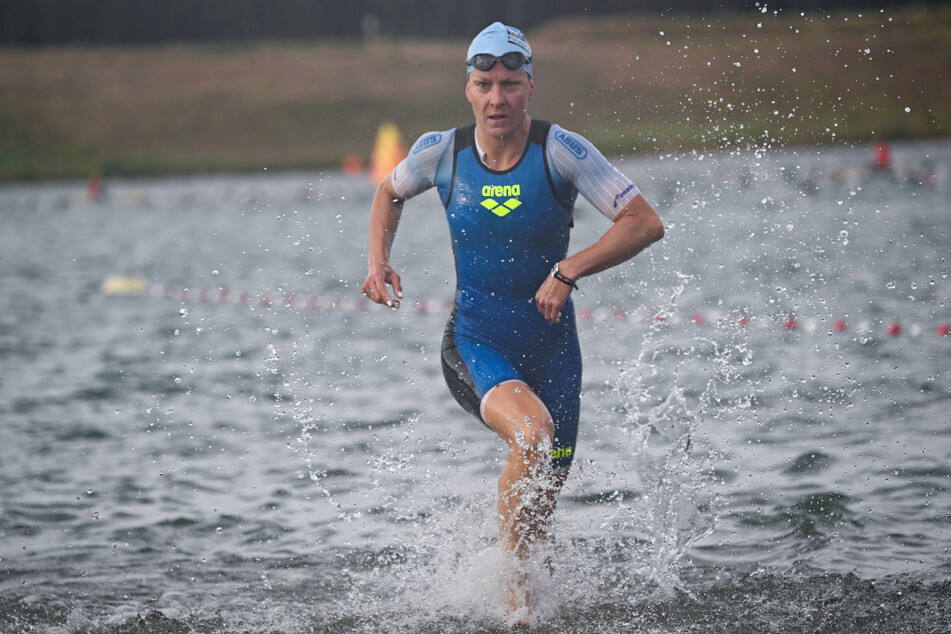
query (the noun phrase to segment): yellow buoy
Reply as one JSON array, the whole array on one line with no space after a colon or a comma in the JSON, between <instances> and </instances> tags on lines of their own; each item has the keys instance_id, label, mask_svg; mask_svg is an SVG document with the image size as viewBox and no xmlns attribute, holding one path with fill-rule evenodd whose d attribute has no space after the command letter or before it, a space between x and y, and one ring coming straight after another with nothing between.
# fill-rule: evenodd
<instances>
[{"instance_id":1,"label":"yellow buoy","mask_svg":"<svg viewBox=\"0 0 951 634\"><path fill-rule=\"evenodd\" d=\"M371 158L370 176L374 183L378 183L390 173L407 154L407 147L397 126L391 122L384 122L379 128L374 149Z\"/></svg>"},{"instance_id":2,"label":"yellow buoy","mask_svg":"<svg viewBox=\"0 0 951 634\"><path fill-rule=\"evenodd\" d=\"M106 278L101 285L101 289L104 294L111 295L133 295L145 293L146 288L146 282L139 277L132 275L113 275Z\"/></svg>"}]
</instances>

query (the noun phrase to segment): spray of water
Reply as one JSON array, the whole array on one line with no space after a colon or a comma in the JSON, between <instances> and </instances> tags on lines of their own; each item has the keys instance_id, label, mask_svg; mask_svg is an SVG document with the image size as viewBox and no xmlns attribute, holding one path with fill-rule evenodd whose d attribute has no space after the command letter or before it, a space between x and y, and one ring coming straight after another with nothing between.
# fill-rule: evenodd
<instances>
[{"instance_id":1,"label":"spray of water","mask_svg":"<svg viewBox=\"0 0 951 634\"><path fill-rule=\"evenodd\" d=\"M635 605L686 589L679 579L686 553L716 527L716 506L706 469L713 458L703 425L707 415L718 420L742 405L726 405L719 388L737 380L750 355L741 341L719 344L709 339L679 340L659 322L645 334L637 357L624 364L609 395L619 404L600 421L589 421L598 433L615 434L617 462L578 460L555 517L555 541L535 547L517 566L499 549L495 482L504 454L486 449L488 458L473 459L469 449L428 414L413 414L361 431L342 431L351 419L338 421L326 406L316 416L307 380L295 374L296 347L286 362L272 349L265 364L280 375L293 406L277 398L279 411L292 417L299 433L292 447L304 459L307 475L334 510L337 557L344 562L338 577L348 588L333 610L335 620L353 631L438 631L442 624L463 631L501 626L516 616L506 612L506 575L520 575L532 600L531 622L551 625L567 615L610 605ZM341 491L340 478L329 477L329 465L341 456L329 453L334 443L364 442L346 437L372 439L360 466L350 466L359 484ZM690 277L681 275L659 312L673 315ZM489 475L473 476L480 460L496 461L481 472Z\"/></svg>"}]
</instances>

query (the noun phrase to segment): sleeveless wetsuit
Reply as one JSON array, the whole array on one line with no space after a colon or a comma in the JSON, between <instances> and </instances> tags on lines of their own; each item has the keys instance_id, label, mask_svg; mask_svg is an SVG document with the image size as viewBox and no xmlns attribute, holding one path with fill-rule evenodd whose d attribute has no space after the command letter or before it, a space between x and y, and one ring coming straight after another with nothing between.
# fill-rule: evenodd
<instances>
[{"instance_id":1,"label":"sleeveless wetsuit","mask_svg":"<svg viewBox=\"0 0 951 634\"><path fill-rule=\"evenodd\" d=\"M554 419L555 435L552 457L554 466L570 465L577 433L580 406L581 358L571 300L564 306L559 324L548 323L537 309L533 298L554 264L566 256L576 190L565 184L557 191L547 165L544 152L550 124L533 120L526 148L520 162L502 173L486 167L475 153L474 126L456 129L452 179L437 187L446 209L457 272L457 288L454 309L445 332L442 349L443 372L453 395L465 409L481 420L480 401L491 388L507 380L523 380L541 399Z\"/></svg>"}]
</instances>

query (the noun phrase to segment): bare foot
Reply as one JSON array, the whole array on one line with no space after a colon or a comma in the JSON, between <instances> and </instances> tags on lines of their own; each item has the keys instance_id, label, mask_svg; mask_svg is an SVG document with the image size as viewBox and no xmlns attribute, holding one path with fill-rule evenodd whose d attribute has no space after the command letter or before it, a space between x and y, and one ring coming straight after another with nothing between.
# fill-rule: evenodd
<instances>
[{"instance_id":1,"label":"bare foot","mask_svg":"<svg viewBox=\"0 0 951 634\"><path fill-rule=\"evenodd\" d=\"M509 613L508 621L511 626L517 628L529 628L531 625L531 618L527 607L523 607L517 611Z\"/></svg>"},{"instance_id":2,"label":"bare foot","mask_svg":"<svg viewBox=\"0 0 951 634\"><path fill-rule=\"evenodd\" d=\"M508 580L507 619L512 626L517 627L523 627L528 628L531 624L531 611L529 601L529 595L527 585L527 576L524 572L512 571Z\"/></svg>"}]
</instances>

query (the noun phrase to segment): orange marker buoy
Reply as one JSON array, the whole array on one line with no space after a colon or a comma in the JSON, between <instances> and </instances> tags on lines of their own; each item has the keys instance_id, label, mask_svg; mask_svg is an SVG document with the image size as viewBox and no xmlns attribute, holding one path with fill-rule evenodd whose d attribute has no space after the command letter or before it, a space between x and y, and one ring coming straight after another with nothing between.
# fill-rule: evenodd
<instances>
[{"instance_id":1,"label":"orange marker buoy","mask_svg":"<svg viewBox=\"0 0 951 634\"><path fill-rule=\"evenodd\" d=\"M362 157L356 154L350 154L345 157L342 165L342 169L346 175L354 176L361 174L364 170L364 162Z\"/></svg>"},{"instance_id":2,"label":"orange marker buoy","mask_svg":"<svg viewBox=\"0 0 951 634\"><path fill-rule=\"evenodd\" d=\"M90 176L87 182L87 194L90 201L94 202L98 202L101 200L103 192L103 177L97 172L93 172Z\"/></svg>"}]
</instances>

